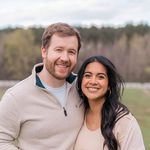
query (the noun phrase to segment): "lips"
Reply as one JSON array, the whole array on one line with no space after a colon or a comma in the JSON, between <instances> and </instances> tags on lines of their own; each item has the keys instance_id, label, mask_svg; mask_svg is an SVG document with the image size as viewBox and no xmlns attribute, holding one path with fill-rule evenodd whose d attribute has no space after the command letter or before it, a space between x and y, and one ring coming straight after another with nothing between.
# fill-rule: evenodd
<instances>
[{"instance_id":1,"label":"lips","mask_svg":"<svg viewBox=\"0 0 150 150\"><path fill-rule=\"evenodd\" d=\"M57 64L58 67L63 68L68 68L70 66L62 64Z\"/></svg>"},{"instance_id":2,"label":"lips","mask_svg":"<svg viewBox=\"0 0 150 150\"><path fill-rule=\"evenodd\" d=\"M93 92L97 92L99 89L100 88L94 87L87 87L88 91Z\"/></svg>"},{"instance_id":3,"label":"lips","mask_svg":"<svg viewBox=\"0 0 150 150\"><path fill-rule=\"evenodd\" d=\"M62 68L67 67L65 68L70 67L70 63L68 62L57 62L56 65L60 67L64 67Z\"/></svg>"},{"instance_id":4,"label":"lips","mask_svg":"<svg viewBox=\"0 0 150 150\"><path fill-rule=\"evenodd\" d=\"M56 64L56 70L61 73L63 74L66 73L64 74L68 73L69 69L69 65L67 64Z\"/></svg>"}]
</instances>

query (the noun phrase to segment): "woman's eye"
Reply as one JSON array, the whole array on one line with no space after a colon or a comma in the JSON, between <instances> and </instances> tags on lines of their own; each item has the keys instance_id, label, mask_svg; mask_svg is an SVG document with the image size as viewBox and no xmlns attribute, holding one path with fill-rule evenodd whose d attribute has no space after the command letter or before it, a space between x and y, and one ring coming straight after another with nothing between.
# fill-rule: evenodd
<instances>
[{"instance_id":1,"label":"woman's eye","mask_svg":"<svg viewBox=\"0 0 150 150\"><path fill-rule=\"evenodd\" d=\"M90 78L92 76L89 74L84 74L85 79L86 78Z\"/></svg>"},{"instance_id":2,"label":"woman's eye","mask_svg":"<svg viewBox=\"0 0 150 150\"><path fill-rule=\"evenodd\" d=\"M100 79L105 79L105 76L101 75L97 77Z\"/></svg>"}]
</instances>

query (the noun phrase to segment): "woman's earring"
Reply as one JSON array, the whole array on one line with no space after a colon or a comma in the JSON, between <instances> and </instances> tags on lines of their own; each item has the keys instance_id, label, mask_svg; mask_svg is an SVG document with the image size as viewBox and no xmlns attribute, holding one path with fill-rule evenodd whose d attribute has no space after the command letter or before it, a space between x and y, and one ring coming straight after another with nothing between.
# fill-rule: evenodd
<instances>
[{"instance_id":1,"label":"woman's earring","mask_svg":"<svg viewBox=\"0 0 150 150\"><path fill-rule=\"evenodd\" d=\"M108 89L108 94L109 98L111 95L111 91L112 90Z\"/></svg>"}]
</instances>

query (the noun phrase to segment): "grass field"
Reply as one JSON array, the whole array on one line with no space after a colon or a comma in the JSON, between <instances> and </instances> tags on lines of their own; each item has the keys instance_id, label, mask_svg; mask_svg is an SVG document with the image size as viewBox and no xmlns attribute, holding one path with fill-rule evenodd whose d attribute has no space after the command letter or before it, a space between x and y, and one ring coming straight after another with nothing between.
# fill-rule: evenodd
<instances>
[{"instance_id":1,"label":"grass field","mask_svg":"<svg viewBox=\"0 0 150 150\"><path fill-rule=\"evenodd\" d=\"M0 88L0 99L4 93L6 89Z\"/></svg>"},{"instance_id":2,"label":"grass field","mask_svg":"<svg viewBox=\"0 0 150 150\"><path fill-rule=\"evenodd\" d=\"M149 143L150 135L150 90L142 89L144 90L138 89L131 89L127 88L129 89L125 89L123 99L123 103L125 103L128 107L132 113L136 118L141 128L143 136L146 149L146 150L150 150L150 141ZM5 90L4 89L0 89L0 97L2 96Z\"/></svg>"},{"instance_id":3,"label":"grass field","mask_svg":"<svg viewBox=\"0 0 150 150\"><path fill-rule=\"evenodd\" d=\"M124 102L128 107L132 113L136 118L137 119L142 131L145 145L146 149L146 150L150 150L150 119L150 90L131 89L127 89L124 91L124 95L123 100Z\"/></svg>"}]
</instances>

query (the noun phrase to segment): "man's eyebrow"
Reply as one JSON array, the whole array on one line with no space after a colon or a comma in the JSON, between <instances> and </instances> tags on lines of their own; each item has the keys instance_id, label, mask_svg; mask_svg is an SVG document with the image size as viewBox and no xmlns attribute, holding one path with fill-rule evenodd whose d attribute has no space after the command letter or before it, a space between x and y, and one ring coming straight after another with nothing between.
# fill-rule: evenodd
<instances>
[{"instance_id":1,"label":"man's eyebrow","mask_svg":"<svg viewBox=\"0 0 150 150\"><path fill-rule=\"evenodd\" d=\"M64 48L61 46L55 46L57 47L53 47L56 48Z\"/></svg>"}]
</instances>

